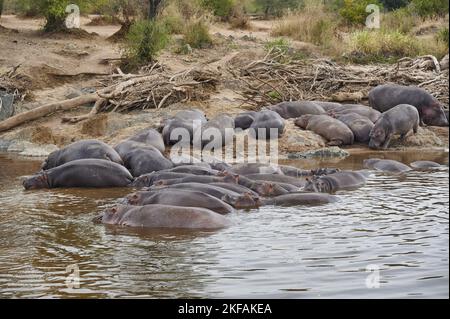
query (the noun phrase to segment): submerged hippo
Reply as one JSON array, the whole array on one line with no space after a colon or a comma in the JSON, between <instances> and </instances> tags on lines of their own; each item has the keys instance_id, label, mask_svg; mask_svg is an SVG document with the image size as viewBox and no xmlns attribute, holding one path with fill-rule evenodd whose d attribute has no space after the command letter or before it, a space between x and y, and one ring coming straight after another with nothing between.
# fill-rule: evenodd
<instances>
[{"instance_id":1,"label":"submerged hippo","mask_svg":"<svg viewBox=\"0 0 450 319\"><path fill-rule=\"evenodd\" d=\"M185 165L183 166L178 166L169 170L166 172L181 173L196 175L204 175L215 176L219 174L219 171L209 168L205 166L189 165Z\"/></svg>"},{"instance_id":2,"label":"submerged hippo","mask_svg":"<svg viewBox=\"0 0 450 319\"><path fill-rule=\"evenodd\" d=\"M298 177L305 177L320 176L332 174L340 171L339 169L331 168L323 168L308 170L304 170L289 166L281 165L280 168L283 174L288 176L300 178Z\"/></svg>"},{"instance_id":3,"label":"submerged hippo","mask_svg":"<svg viewBox=\"0 0 450 319\"><path fill-rule=\"evenodd\" d=\"M269 110L263 110L258 112L254 121L250 127L250 136L251 136L257 139L276 139L282 136L284 132L285 128L285 122L283 118L277 113L273 111Z\"/></svg>"},{"instance_id":4,"label":"submerged hippo","mask_svg":"<svg viewBox=\"0 0 450 319\"><path fill-rule=\"evenodd\" d=\"M354 142L354 135L350 128L346 125L340 121L327 115L305 115L295 120L295 124L301 128L312 131L328 140L328 145L331 146L352 145Z\"/></svg>"},{"instance_id":5,"label":"submerged hippo","mask_svg":"<svg viewBox=\"0 0 450 319\"><path fill-rule=\"evenodd\" d=\"M75 160L86 159L101 159L110 161L122 165L123 163L121 156L110 146L98 140L82 140L71 144L59 150L52 152L44 162L41 168L45 170L51 169Z\"/></svg>"},{"instance_id":6,"label":"submerged hippo","mask_svg":"<svg viewBox=\"0 0 450 319\"><path fill-rule=\"evenodd\" d=\"M156 183L162 180L180 179L183 178L187 177L192 176L192 174L182 173L170 172L166 170L165 171L161 171L155 172L149 174L141 175L140 177L136 178L132 184L129 185L132 187L139 188L150 187L154 185Z\"/></svg>"},{"instance_id":7,"label":"submerged hippo","mask_svg":"<svg viewBox=\"0 0 450 319\"><path fill-rule=\"evenodd\" d=\"M305 183L303 180L293 177L284 175L274 174L250 174L252 175L247 175L246 177L252 180L264 181L269 182L277 183L288 184L298 187L303 187Z\"/></svg>"},{"instance_id":8,"label":"submerged hippo","mask_svg":"<svg viewBox=\"0 0 450 319\"><path fill-rule=\"evenodd\" d=\"M448 122L443 109L439 101L425 90L415 86L405 86L388 84L379 86L373 89L369 93L369 102L371 107L382 112L385 112L401 104L406 104L414 106L418 110L422 124L434 126L448 126Z\"/></svg>"},{"instance_id":9,"label":"submerged hippo","mask_svg":"<svg viewBox=\"0 0 450 319\"><path fill-rule=\"evenodd\" d=\"M105 224L122 226L144 228L161 228L184 229L218 229L230 226L231 222L223 216L207 209L197 207L193 208L163 205L150 205L138 207L132 206L118 205L118 206L108 209L94 219L95 222Z\"/></svg>"},{"instance_id":10,"label":"submerged hippo","mask_svg":"<svg viewBox=\"0 0 450 319\"><path fill-rule=\"evenodd\" d=\"M180 142L188 143L192 143L194 136L194 132L198 129L203 125L207 123L207 120L203 112L196 110L187 110L176 113L176 115L162 123L162 134L165 145L172 145L176 144Z\"/></svg>"},{"instance_id":11,"label":"submerged hippo","mask_svg":"<svg viewBox=\"0 0 450 319\"><path fill-rule=\"evenodd\" d=\"M404 139L408 133L412 130L415 135L418 131L420 121L417 109L413 106L405 104L401 104L384 113L375 124L370 134L369 147L373 149L384 149L388 148L392 137L396 134L400 134L401 139Z\"/></svg>"},{"instance_id":12,"label":"submerged hippo","mask_svg":"<svg viewBox=\"0 0 450 319\"><path fill-rule=\"evenodd\" d=\"M244 176L239 176L238 180L238 184L250 189L255 192L261 196L276 196L283 195L289 193L286 189L276 183L270 182L253 180L248 178Z\"/></svg>"},{"instance_id":13,"label":"submerged hippo","mask_svg":"<svg viewBox=\"0 0 450 319\"><path fill-rule=\"evenodd\" d=\"M165 158L159 150L152 146L132 141L124 141L116 146L115 148L121 155L125 165L130 171L133 176L137 177L154 172L173 168L173 163L169 159Z\"/></svg>"},{"instance_id":14,"label":"submerged hippo","mask_svg":"<svg viewBox=\"0 0 450 319\"><path fill-rule=\"evenodd\" d=\"M374 126L373 122L366 117L360 115L356 113L350 112L352 113L337 114L335 118L347 125L353 133L355 138L355 142L368 143L370 139L370 133Z\"/></svg>"},{"instance_id":15,"label":"submerged hippo","mask_svg":"<svg viewBox=\"0 0 450 319\"><path fill-rule=\"evenodd\" d=\"M28 179L24 180L23 185L25 189L56 188L71 188L75 187L96 188L119 187L126 187L133 181L133 177L125 167L111 161L95 159L85 159L81 160L76 160L51 169L46 171L42 171Z\"/></svg>"},{"instance_id":16,"label":"submerged hippo","mask_svg":"<svg viewBox=\"0 0 450 319\"><path fill-rule=\"evenodd\" d=\"M285 119L297 118L306 115L316 115L325 114L325 111L323 107L311 101L296 101L292 102L283 102L279 104L269 107L269 109L276 112Z\"/></svg>"},{"instance_id":17,"label":"submerged hippo","mask_svg":"<svg viewBox=\"0 0 450 319\"><path fill-rule=\"evenodd\" d=\"M338 191L345 190L354 190L364 186L366 182L366 176L365 172L342 171L337 173L320 177L316 177L307 180L307 183L304 189L306 191L310 191L324 193L334 193Z\"/></svg>"},{"instance_id":18,"label":"submerged hippo","mask_svg":"<svg viewBox=\"0 0 450 319\"><path fill-rule=\"evenodd\" d=\"M400 162L393 160L387 160L383 159L373 158L374 159L370 159L364 160L363 164L365 168L369 169L373 169L384 172L395 173L402 173L407 172L412 170L410 167Z\"/></svg>"},{"instance_id":19,"label":"submerged hippo","mask_svg":"<svg viewBox=\"0 0 450 319\"><path fill-rule=\"evenodd\" d=\"M157 204L188 207L200 207L208 209L221 214L228 214L234 211L230 205L217 198L205 193L197 191L183 189L169 188L162 189L145 192L140 192L132 194L127 197L129 205L142 206L153 204Z\"/></svg>"},{"instance_id":20,"label":"submerged hippo","mask_svg":"<svg viewBox=\"0 0 450 319\"><path fill-rule=\"evenodd\" d=\"M443 167L444 166L440 164L432 161L414 161L416 162L412 162L410 165L413 169L420 170L429 170L438 169Z\"/></svg>"},{"instance_id":21,"label":"submerged hippo","mask_svg":"<svg viewBox=\"0 0 450 319\"><path fill-rule=\"evenodd\" d=\"M239 176L235 176L229 175L221 177L215 176L205 176L195 175L191 175L186 177L174 179L170 179L160 180L154 184L157 186L163 186L179 184L186 183L205 183L203 184L220 183L224 182L227 183L237 183L238 177Z\"/></svg>"},{"instance_id":22,"label":"submerged hippo","mask_svg":"<svg viewBox=\"0 0 450 319\"><path fill-rule=\"evenodd\" d=\"M240 175L263 174L278 174L283 175L283 173L280 168L279 166L271 164L265 163L239 163L241 164L236 164L226 170L229 172Z\"/></svg>"},{"instance_id":23,"label":"submerged hippo","mask_svg":"<svg viewBox=\"0 0 450 319\"><path fill-rule=\"evenodd\" d=\"M161 153L165 152L165 148L164 141L161 134L155 130L153 129L148 129L143 131L142 131L135 135L129 138L128 140L141 143L152 146L159 150Z\"/></svg>"},{"instance_id":24,"label":"submerged hippo","mask_svg":"<svg viewBox=\"0 0 450 319\"><path fill-rule=\"evenodd\" d=\"M337 202L337 198L334 196L329 194L315 193L293 193L291 194L287 194L264 200L263 201L263 205L285 206L286 207L304 205L320 205L332 203Z\"/></svg>"}]
</instances>

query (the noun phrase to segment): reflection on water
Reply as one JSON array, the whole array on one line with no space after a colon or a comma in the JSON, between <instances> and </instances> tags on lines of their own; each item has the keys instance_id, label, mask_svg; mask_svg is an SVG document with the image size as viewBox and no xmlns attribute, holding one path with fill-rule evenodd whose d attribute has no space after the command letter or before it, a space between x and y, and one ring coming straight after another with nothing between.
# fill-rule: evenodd
<instances>
[{"instance_id":1,"label":"reflection on water","mask_svg":"<svg viewBox=\"0 0 450 319\"><path fill-rule=\"evenodd\" d=\"M131 190L125 189L101 190L44 190L25 192L20 185L21 176L33 173L39 168L40 163L0 154L0 237L0 297L73 297L77 298L98 297L147 297L158 298L181 297L279 297L293 298L338 297L386 298L427 297L448 298L449 279L448 256L449 237L448 218L449 198L448 169L431 172L411 172L404 176L373 175L366 187L356 191L340 193L341 202L319 207L300 207L292 208L266 207L250 212L241 212L229 217L235 221L235 226L216 232L142 232L94 224L91 220L103 208ZM307 168L322 166L357 169L368 155L351 157L344 160L308 161L290 161L289 164ZM406 163L416 160L432 160L448 165L448 153L385 153L384 157L400 160ZM80 289L68 289L66 266L78 265L81 279ZM367 268L380 270L380 289L370 289L366 287Z\"/></svg>"}]
</instances>

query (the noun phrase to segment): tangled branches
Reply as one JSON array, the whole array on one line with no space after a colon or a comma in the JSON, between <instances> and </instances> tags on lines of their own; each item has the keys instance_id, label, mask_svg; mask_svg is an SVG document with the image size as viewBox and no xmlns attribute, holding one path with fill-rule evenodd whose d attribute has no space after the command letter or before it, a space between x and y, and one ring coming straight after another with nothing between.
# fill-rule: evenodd
<instances>
[{"instance_id":1,"label":"tangled branches","mask_svg":"<svg viewBox=\"0 0 450 319\"><path fill-rule=\"evenodd\" d=\"M314 100L318 99L326 101L359 101L366 97L372 87L390 82L406 85L417 85L426 89L444 103L448 105L448 69L442 73L435 57L429 56L420 57L416 59L404 58L394 65L371 65L367 66L349 65L340 65L327 59L309 60L292 60L283 52L273 48L263 59L251 63L243 67L231 67L227 70L242 82L243 88L239 93L243 98L244 104L257 107L275 104L283 101L298 100Z\"/></svg>"},{"instance_id":2,"label":"tangled branches","mask_svg":"<svg viewBox=\"0 0 450 319\"><path fill-rule=\"evenodd\" d=\"M16 99L23 100L27 94L29 89L31 85L31 81L29 77L17 72L21 65L20 64L1 74L0 75L0 90L14 95Z\"/></svg>"}]
</instances>

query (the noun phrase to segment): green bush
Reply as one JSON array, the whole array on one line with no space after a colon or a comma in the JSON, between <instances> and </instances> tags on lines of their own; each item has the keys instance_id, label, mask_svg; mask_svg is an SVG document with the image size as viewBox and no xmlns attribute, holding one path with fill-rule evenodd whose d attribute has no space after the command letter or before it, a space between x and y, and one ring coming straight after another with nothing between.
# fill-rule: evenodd
<instances>
[{"instance_id":1,"label":"green bush","mask_svg":"<svg viewBox=\"0 0 450 319\"><path fill-rule=\"evenodd\" d=\"M448 48L449 44L449 29L450 28L446 27L439 30L436 36L437 41L439 42L443 42Z\"/></svg>"},{"instance_id":2,"label":"green bush","mask_svg":"<svg viewBox=\"0 0 450 319\"><path fill-rule=\"evenodd\" d=\"M165 27L161 22L157 21L142 20L140 21L136 21L131 27L126 39L124 51L124 55L128 69L131 69L154 61L160 51L165 48L169 41L169 36Z\"/></svg>"},{"instance_id":3,"label":"green bush","mask_svg":"<svg viewBox=\"0 0 450 319\"><path fill-rule=\"evenodd\" d=\"M449 0L411 0L411 4L414 9L416 13L423 17L440 16L445 16L449 11Z\"/></svg>"},{"instance_id":4,"label":"green bush","mask_svg":"<svg viewBox=\"0 0 450 319\"><path fill-rule=\"evenodd\" d=\"M232 12L234 4L234 0L201 0L201 2L202 6L210 10L214 13L214 15L222 18L223 19L228 19Z\"/></svg>"},{"instance_id":5,"label":"green bush","mask_svg":"<svg viewBox=\"0 0 450 319\"><path fill-rule=\"evenodd\" d=\"M366 7L371 4L378 5L382 9L382 4L377 0L344 0L340 6L339 13L344 20L346 22L351 25L364 25L369 14L366 11Z\"/></svg>"},{"instance_id":6,"label":"green bush","mask_svg":"<svg viewBox=\"0 0 450 319\"><path fill-rule=\"evenodd\" d=\"M269 50L275 49L285 53L289 50L290 44L289 40L288 40L284 38L280 38L276 39L266 42L265 47L266 51L271 51Z\"/></svg>"},{"instance_id":7,"label":"green bush","mask_svg":"<svg viewBox=\"0 0 450 319\"><path fill-rule=\"evenodd\" d=\"M255 4L259 11L263 13L267 16L280 16L288 9L297 9L303 4L304 0L255 0Z\"/></svg>"},{"instance_id":8,"label":"green bush","mask_svg":"<svg viewBox=\"0 0 450 319\"><path fill-rule=\"evenodd\" d=\"M421 23L420 18L416 13L412 12L411 8L407 7L404 7L391 12L389 12L382 17L381 27L384 29L398 31L402 33L408 33L415 27Z\"/></svg>"},{"instance_id":9,"label":"green bush","mask_svg":"<svg viewBox=\"0 0 450 319\"><path fill-rule=\"evenodd\" d=\"M210 47L213 43L210 35L208 26L205 22L201 20L196 20L198 21L193 21L188 24L185 28L184 36L184 40L185 44L189 44L193 48L201 48L201 49Z\"/></svg>"}]
</instances>

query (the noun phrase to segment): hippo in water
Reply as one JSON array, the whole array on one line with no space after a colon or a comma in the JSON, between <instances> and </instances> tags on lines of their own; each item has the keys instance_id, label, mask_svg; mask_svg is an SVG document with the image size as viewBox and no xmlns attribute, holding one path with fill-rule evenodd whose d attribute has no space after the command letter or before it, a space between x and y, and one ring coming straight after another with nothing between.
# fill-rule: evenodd
<instances>
[{"instance_id":1,"label":"hippo in water","mask_svg":"<svg viewBox=\"0 0 450 319\"><path fill-rule=\"evenodd\" d=\"M238 163L240 164L236 164L226 170L229 172L240 175L261 174L278 174L283 175L283 173L280 168L279 166L271 164L265 163Z\"/></svg>"},{"instance_id":2,"label":"hippo in water","mask_svg":"<svg viewBox=\"0 0 450 319\"><path fill-rule=\"evenodd\" d=\"M415 135L418 131L420 121L417 109L413 106L405 104L401 104L384 113L375 124L370 134L369 147L373 149L387 149L390 143L392 136L399 133L403 140L412 129Z\"/></svg>"},{"instance_id":3,"label":"hippo in water","mask_svg":"<svg viewBox=\"0 0 450 319\"><path fill-rule=\"evenodd\" d=\"M289 166L282 165L280 166L279 166L283 174L287 176L295 177L299 178L300 177L305 177L320 176L332 174L340 171L339 169L331 168L323 168L308 170L304 170Z\"/></svg>"},{"instance_id":4,"label":"hippo in water","mask_svg":"<svg viewBox=\"0 0 450 319\"><path fill-rule=\"evenodd\" d=\"M250 127L250 136L251 136L257 139L270 139L274 138L276 139L282 136L284 132L285 128L285 122L283 118L277 113L273 111L269 110L263 110L258 112L254 121Z\"/></svg>"},{"instance_id":5,"label":"hippo in water","mask_svg":"<svg viewBox=\"0 0 450 319\"><path fill-rule=\"evenodd\" d=\"M56 188L71 188L75 187L96 188L121 187L126 187L133 181L133 177L126 168L116 163L110 161L97 159L84 159L72 161L46 171L42 171L31 177L24 180L23 185L25 189Z\"/></svg>"},{"instance_id":6,"label":"hippo in water","mask_svg":"<svg viewBox=\"0 0 450 319\"><path fill-rule=\"evenodd\" d=\"M298 187L303 187L305 183L304 180L297 178L289 176L276 174L249 174L251 175L246 175L246 177L252 180L265 181L271 183L276 183L289 184Z\"/></svg>"},{"instance_id":7,"label":"hippo in water","mask_svg":"<svg viewBox=\"0 0 450 319\"><path fill-rule=\"evenodd\" d=\"M116 146L115 148L123 158L124 164L130 171L135 178L155 171L159 171L173 168L173 163L169 159L165 158L159 150L152 146L132 141L125 141Z\"/></svg>"},{"instance_id":8,"label":"hippo in water","mask_svg":"<svg viewBox=\"0 0 450 319\"><path fill-rule=\"evenodd\" d=\"M347 125L353 133L355 138L355 142L368 143L370 139L370 133L374 126L373 122L366 117L360 115L356 113L350 112L352 113L339 114L335 115L337 119Z\"/></svg>"},{"instance_id":9,"label":"hippo in water","mask_svg":"<svg viewBox=\"0 0 450 319\"><path fill-rule=\"evenodd\" d=\"M295 125L299 126L300 128L312 131L328 140L327 145L331 146L352 145L354 142L354 135L350 128L346 125L340 121L327 115L305 115L295 120Z\"/></svg>"},{"instance_id":10,"label":"hippo in water","mask_svg":"<svg viewBox=\"0 0 450 319\"><path fill-rule=\"evenodd\" d=\"M42 170L46 170L51 169L75 160L86 159L101 159L110 161L122 165L123 163L120 155L110 146L98 140L81 140L51 153L42 165Z\"/></svg>"},{"instance_id":11,"label":"hippo in water","mask_svg":"<svg viewBox=\"0 0 450 319\"><path fill-rule=\"evenodd\" d=\"M410 167L404 164L397 161L391 160L387 160L383 159L373 158L374 159L370 159L364 160L363 164L365 168L370 169L375 169L379 171L393 173L404 173L412 170Z\"/></svg>"},{"instance_id":12,"label":"hippo in water","mask_svg":"<svg viewBox=\"0 0 450 319\"><path fill-rule=\"evenodd\" d=\"M165 152L165 148L164 141L161 134L155 130L153 129L148 129L143 131L142 131L135 135L129 138L128 140L141 143L152 146L159 150L161 153Z\"/></svg>"},{"instance_id":13,"label":"hippo in water","mask_svg":"<svg viewBox=\"0 0 450 319\"><path fill-rule=\"evenodd\" d=\"M329 194L315 193L293 193L291 194L287 194L264 200L263 201L263 205L267 205L282 206L286 207L304 205L320 205L332 203L337 202L337 198L334 196Z\"/></svg>"},{"instance_id":14,"label":"hippo in water","mask_svg":"<svg viewBox=\"0 0 450 319\"><path fill-rule=\"evenodd\" d=\"M326 193L334 193L341 190L354 190L358 188L362 187L366 184L366 180L367 176L365 172L343 171L337 173L320 177L313 177L312 179L308 179L305 187L304 188L305 191L313 192Z\"/></svg>"},{"instance_id":15,"label":"hippo in water","mask_svg":"<svg viewBox=\"0 0 450 319\"><path fill-rule=\"evenodd\" d=\"M438 169L443 167L444 166L440 164L432 161L414 161L416 162L412 162L410 165L413 169L420 170L431 170Z\"/></svg>"},{"instance_id":16,"label":"hippo in water","mask_svg":"<svg viewBox=\"0 0 450 319\"><path fill-rule=\"evenodd\" d=\"M207 209L195 207L183 207L163 205L150 205L138 207L134 206L119 205L106 210L93 220L97 223L140 228L152 228L156 229L160 228L183 229L218 229L230 226L232 223L223 216Z\"/></svg>"},{"instance_id":17,"label":"hippo in water","mask_svg":"<svg viewBox=\"0 0 450 319\"><path fill-rule=\"evenodd\" d=\"M219 174L219 171L204 166L190 165L185 165L183 166L178 166L174 168L167 170L167 172L180 173L196 175L204 175L215 176Z\"/></svg>"},{"instance_id":18,"label":"hippo in water","mask_svg":"<svg viewBox=\"0 0 450 319\"><path fill-rule=\"evenodd\" d=\"M297 118L302 116L311 114L312 115L316 115L325 114L325 111L323 107L311 101L296 101L292 102L283 102L279 104L269 107L269 109L276 112L285 119Z\"/></svg>"},{"instance_id":19,"label":"hippo in water","mask_svg":"<svg viewBox=\"0 0 450 319\"><path fill-rule=\"evenodd\" d=\"M217 198L202 192L184 189L167 188L145 192L140 192L132 194L127 197L129 205L142 206L153 204L157 204L188 207L199 207L206 208L221 214L228 214L234 212L234 209L228 204Z\"/></svg>"},{"instance_id":20,"label":"hippo in water","mask_svg":"<svg viewBox=\"0 0 450 319\"><path fill-rule=\"evenodd\" d=\"M385 112L401 104L406 104L414 106L418 111L420 116L421 124L424 124L434 126L448 126L448 121L445 115L443 108L438 100L426 91L424 89L414 86L405 86L388 84L379 86L373 89L369 93L369 102L371 107L382 112Z\"/></svg>"}]
</instances>

